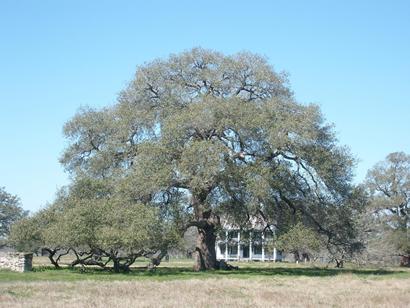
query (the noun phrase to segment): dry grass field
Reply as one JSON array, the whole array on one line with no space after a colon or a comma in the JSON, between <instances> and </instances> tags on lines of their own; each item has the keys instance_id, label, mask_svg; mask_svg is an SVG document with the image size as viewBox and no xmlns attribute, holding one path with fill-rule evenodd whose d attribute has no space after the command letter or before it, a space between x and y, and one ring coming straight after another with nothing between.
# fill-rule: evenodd
<instances>
[{"instance_id":1,"label":"dry grass field","mask_svg":"<svg viewBox=\"0 0 410 308\"><path fill-rule=\"evenodd\" d=\"M166 263L152 274L136 267L130 274L115 274L93 270L82 273L78 271L45 269L37 266L33 273L15 273L0 271L0 307L229 307L382 307L410 307L410 271L403 269L352 269L338 270L331 268L320 268L309 266L278 263L240 263L240 271L216 271L208 273L195 273L190 270L188 261L179 262ZM39 265L42 260L35 260Z\"/></svg>"},{"instance_id":2,"label":"dry grass field","mask_svg":"<svg viewBox=\"0 0 410 308\"><path fill-rule=\"evenodd\" d=\"M401 279L362 279L346 275L341 277L323 278L310 278L306 277L292 278L249 279L221 278L160 281L113 281L109 282L93 281L63 282L16 282L0 284L0 307L194 307L342 307L410 307L410 281Z\"/></svg>"}]
</instances>

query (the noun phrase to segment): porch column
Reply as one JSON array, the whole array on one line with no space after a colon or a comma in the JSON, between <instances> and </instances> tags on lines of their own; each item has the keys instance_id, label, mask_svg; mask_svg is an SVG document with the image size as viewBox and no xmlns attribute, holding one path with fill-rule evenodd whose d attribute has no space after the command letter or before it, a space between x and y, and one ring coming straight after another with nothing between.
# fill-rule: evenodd
<instances>
[{"instance_id":1,"label":"porch column","mask_svg":"<svg viewBox=\"0 0 410 308\"><path fill-rule=\"evenodd\" d=\"M238 229L238 239L237 237L238 242L237 255L237 259L239 262L240 258L240 232Z\"/></svg>"},{"instance_id":2,"label":"porch column","mask_svg":"<svg viewBox=\"0 0 410 308\"><path fill-rule=\"evenodd\" d=\"M277 255L277 251L275 246L273 249L273 262L276 262Z\"/></svg>"},{"instance_id":3,"label":"porch column","mask_svg":"<svg viewBox=\"0 0 410 308\"><path fill-rule=\"evenodd\" d=\"M249 246L249 260L252 260L253 256L252 255L252 232L250 231L249 235L250 233L249 239L250 237Z\"/></svg>"},{"instance_id":4,"label":"porch column","mask_svg":"<svg viewBox=\"0 0 410 308\"><path fill-rule=\"evenodd\" d=\"M225 234L225 259L227 262L228 258L228 231L226 231Z\"/></svg>"},{"instance_id":5,"label":"porch column","mask_svg":"<svg viewBox=\"0 0 410 308\"><path fill-rule=\"evenodd\" d=\"M262 232L262 262L266 261L265 260L265 254L264 247L265 249L264 245L265 246L264 240L265 236L264 238L264 232Z\"/></svg>"}]
</instances>

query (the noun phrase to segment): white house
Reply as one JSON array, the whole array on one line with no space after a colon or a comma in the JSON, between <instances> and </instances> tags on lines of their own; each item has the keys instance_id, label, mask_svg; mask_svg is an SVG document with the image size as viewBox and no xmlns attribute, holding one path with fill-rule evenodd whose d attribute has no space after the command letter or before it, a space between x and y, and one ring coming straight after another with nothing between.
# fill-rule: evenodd
<instances>
[{"instance_id":1,"label":"white house","mask_svg":"<svg viewBox=\"0 0 410 308\"><path fill-rule=\"evenodd\" d=\"M251 228L247 230L237 228L227 224L225 224L224 231L218 238L216 244L216 256L218 260L222 260L231 261L235 260L250 261L254 260L261 261L282 261L282 253L276 249L273 242L274 234L274 227L264 230L258 223L253 223Z\"/></svg>"}]
</instances>

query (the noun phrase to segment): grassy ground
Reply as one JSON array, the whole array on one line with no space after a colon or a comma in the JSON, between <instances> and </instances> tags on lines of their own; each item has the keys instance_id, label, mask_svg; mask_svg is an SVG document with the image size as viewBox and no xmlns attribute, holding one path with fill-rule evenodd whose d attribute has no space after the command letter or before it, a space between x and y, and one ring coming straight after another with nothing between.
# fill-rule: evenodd
<instances>
[{"instance_id":1,"label":"grassy ground","mask_svg":"<svg viewBox=\"0 0 410 308\"><path fill-rule=\"evenodd\" d=\"M116 274L94 268L85 271L65 269L57 270L43 266L44 259L35 259L35 271L28 273L17 273L6 271L0 271L0 307L100 307L121 307L150 306L163 307L192 306L200 307L247 306L257 306L330 307L410 307L410 270L397 268L383 269L369 269L355 268L339 269L280 263L239 263L239 271L216 271L201 273L192 272L192 262L185 260L165 262L154 272L144 270L142 261L129 274Z\"/></svg>"}]
</instances>

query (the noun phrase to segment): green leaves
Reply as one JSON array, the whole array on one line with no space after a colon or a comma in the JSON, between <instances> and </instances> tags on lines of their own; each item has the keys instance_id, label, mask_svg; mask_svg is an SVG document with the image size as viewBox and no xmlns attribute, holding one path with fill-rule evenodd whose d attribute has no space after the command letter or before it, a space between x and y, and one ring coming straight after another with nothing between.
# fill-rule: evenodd
<instances>
[{"instance_id":1,"label":"green leaves","mask_svg":"<svg viewBox=\"0 0 410 308\"><path fill-rule=\"evenodd\" d=\"M410 156L402 152L396 152L388 155L385 160L376 164L373 168L368 171L365 186L370 197L370 201L367 207L363 220L371 231L374 238L378 238L377 242L373 242L371 238L369 239L369 246L384 246L379 248L389 247L389 251L386 254L410 255L410 161Z\"/></svg>"},{"instance_id":2,"label":"green leaves","mask_svg":"<svg viewBox=\"0 0 410 308\"><path fill-rule=\"evenodd\" d=\"M118 199L125 204L118 219L125 215L127 204L140 204L157 209L156 215L176 226L216 224L221 216L243 225L252 216L285 230L297 215L302 215L307 224L339 241L346 234L335 221L342 221L349 226L349 219L341 220L339 216L350 212L350 208L344 212L338 208L348 208L349 198L352 192L351 177L354 160L346 148L338 146L332 126L326 123L317 105L304 105L296 102L284 73L277 73L264 57L247 52L227 55L198 47L165 59L158 59L138 67L134 78L120 94L117 101L112 107L99 110L83 109L66 125L64 132L70 143L60 160L76 179L86 177L108 183L102 197L88 200L81 185L73 185L71 192L78 195L78 205L85 201L84 208L102 208L116 204ZM92 231L92 235L104 234L104 245L127 235L120 230L125 227L105 223L105 228ZM87 212L71 220L84 225ZM134 223L144 229L137 221L128 221L129 229ZM90 188L99 190L98 185Z\"/></svg>"},{"instance_id":3,"label":"green leaves","mask_svg":"<svg viewBox=\"0 0 410 308\"><path fill-rule=\"evenodd\" d=\"M181 154L181 158L178 164L178 168L180 171L181 178L187 179L189 187L193 190L198 191L206 189L218 181L218 177L224 169L224 157L228 155L226 147L213 141L201 140L203 141L195 141L184 149Z\"/></svg>"},{"instance_id":4,"label":"green leaves","mask_svg":"<svg viewBox=\"0 0 410 308\"><path fill-rule=\"evenodd\" d=\"M303 253L313 254L319 252L321 245L321 241L317 233L311 229L306 227L302 223L298 223L290 228L288 232L280 236L275 244L277 248L286 252L293 253L300 255Z\"/></svg>"},{"instance_id":5,"label":"green leaves","mask_svg":"<svg viewBox=\"0 0 410 308\"><path fill-rule=\"evenodd\" d=\"M52 204L30 217L22 220L13 226L10 242L19 249L37 251L41 248L64 249L72 249L78 253L93 251L100 251L127 256L155 252L165 245L176 245L175 234L169 226L167 222L162 219L157 210L151 206L131 201L113 192L108 193L107 186L102 180L78 179L70 189L64 193Z\"/></svg>"},{"instance_id":6,"label":"green leaves","mask_svg":"<svg viewBox=\"0 0 410 308\"><path fill-rule=\"evenodd\" d=\"M27 216L28 212L23 210L21 206L19 198L6 192L4 188L0 187L0 241L3 237L7 237L10 231L10 226L17 221Z\"/></svg>"}]
</instances>

